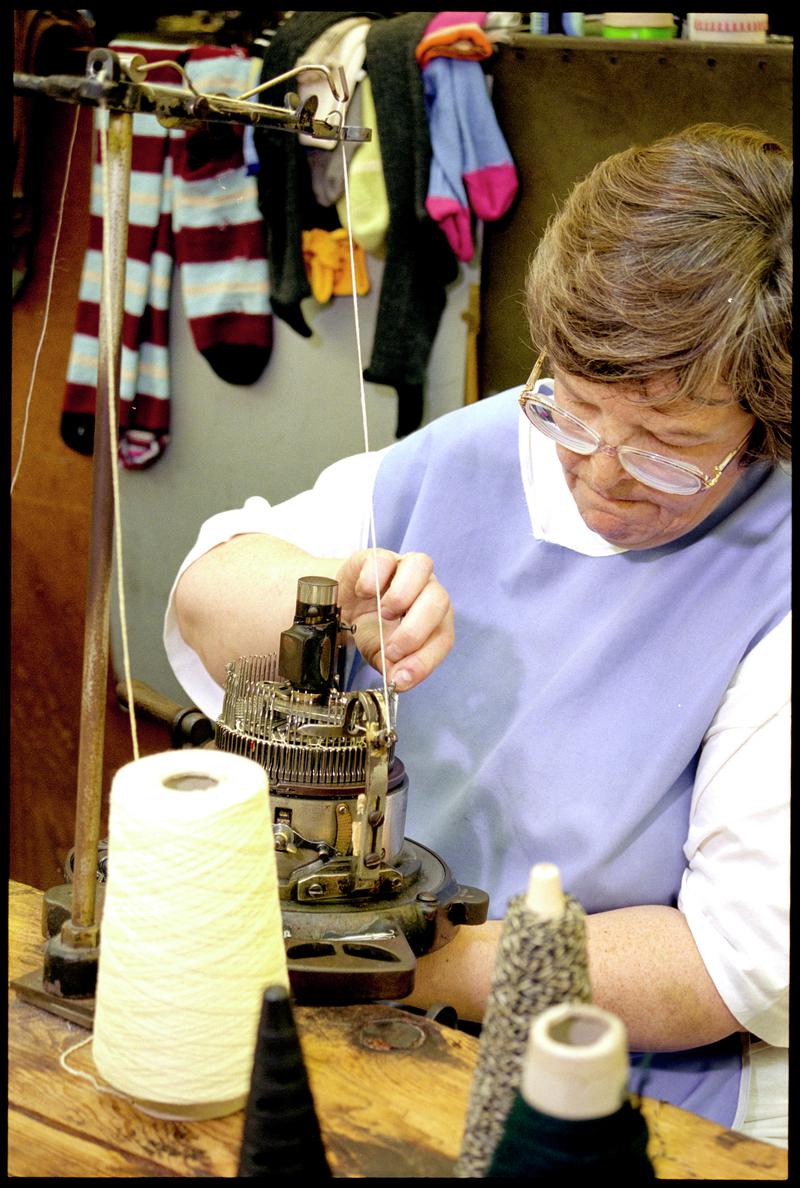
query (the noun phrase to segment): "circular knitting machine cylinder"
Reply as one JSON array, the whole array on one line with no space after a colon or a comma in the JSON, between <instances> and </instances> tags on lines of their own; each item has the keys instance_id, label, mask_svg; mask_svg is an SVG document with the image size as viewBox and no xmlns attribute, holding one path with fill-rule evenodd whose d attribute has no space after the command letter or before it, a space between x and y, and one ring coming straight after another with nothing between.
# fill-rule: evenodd
<instances>
[{"instance_id":1,"label":"circular knitting machine cylinder","mask_svg":"<svg viewBox=\"0 0 800 1188\"><path fill-rule=\"evenodd\" d=\"M287 958L293 992L300 1001L347 1002L402 998L412 991L417 957L447 943L461 924L483 923L488 913L488 895L477 889L460 885L444 862L428 848L404 837L409 783L402 761L394 754L395 737L382 690L340 693L335 680L321 682L319 673L335 673L335 663L328 663L327 644L334 628L335 595L318 579L300 579L295 624L282 635L280 656L245 656L228 665L222 713L215 725L216 747L248 756L267 770Z\"/></svg>"}]
</instances>

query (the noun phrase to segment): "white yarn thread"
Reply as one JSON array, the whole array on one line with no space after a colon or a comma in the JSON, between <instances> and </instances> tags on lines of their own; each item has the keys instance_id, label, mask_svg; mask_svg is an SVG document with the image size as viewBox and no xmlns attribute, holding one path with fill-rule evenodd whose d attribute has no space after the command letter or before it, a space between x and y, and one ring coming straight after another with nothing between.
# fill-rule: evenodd
<instances>
[{"instance_id":1,"label":"white yarn thread","mask_svg":"<svg viewBox=\"0 0 800 1188\"><path fill-rule=\"evenodd\" d=\"M80 107L76 106L70 140L67 152L65 168L52 253L46 298L41 331L35 352L30 381L25 403L23 423L18 457L10 487L10 494L13 494L24 456L32 400L41 353L48 328L56 265L59 248L74 146L77 135Z\"/></svg>"},{"instance_id":2,"label":"white yarn thread","mask_svg":"<svg viewBox=\"0 0 800 1188\"><path fill-rule=\"evenodd\" d=\"M265 769L253 761L228 752L182 750L146 756L119 769L112 781L109 828L109 872L105 896L92 1051L97 1072L114 1088L136 1099L141 1109L165 1117L217 1117L242 1107L247 1099L263 991L269 984L289 987Z\"/></svg>"},{"instance_id":3,"label":"white yarn thread","mask_svg":"<svg viewBox=\"0 0 800 1188\"><path fill-rule=\"evenodd\" d=\"M96 449L107 448L110 452L110 466L114 525L113 542L116 565L120 628L129 723L134 761L139 759L138 736L133 693L125 596L121 509L118 468L118 431L119 417L116 388L116 358L112 346L114 339L114 323L111 305L112 282L111 273L111 232L114 213L111 209L109 176L108 120L100 128L103 224L102 233L102 288L101 305L104 311L105 329L108 345L105 359L108 409L109 438L107 443L97 442ZM123 331L120 326L120 344Z\"/></svg>"},{"instance_id":4,"label":"white yarn thread","mask_svg":"<svg viewBox=\"0 0 800 1188\"><path fill-rule=\"evenodd\" d=\"M60 1054L59 1063L64 1070L74 1077L86 1080L94 1087L97 1092L111 1095L136 1105L134 1100L112 1088L99 1082L91 1073L73 1067L68 1063L67 1058L91 1042L93 1038L91 1034L85 1038L71 1045Z\"/></svg>"},{"instance_id":5,"label":"white yarn thread","mask_svg":"<svg viewBox=\"0 0 800 1188\"><path fill-rule=\"evenodd\" d=\"M365 386L364 382L355 265L355 259L348 175L348 163L346 153L346 142L342 139L341 144L343 166L345 205L346 210L350 268L355 328L355 335L364 446L365 453L369 453L369 441ZM385 702L388 713L390 704L386 671L386 664L380 590L378 576L376 535L374 511L374 500L370 494L369 508L370 516L370 533L376 594L379 643Z\"/></svg>"}]
</instances>

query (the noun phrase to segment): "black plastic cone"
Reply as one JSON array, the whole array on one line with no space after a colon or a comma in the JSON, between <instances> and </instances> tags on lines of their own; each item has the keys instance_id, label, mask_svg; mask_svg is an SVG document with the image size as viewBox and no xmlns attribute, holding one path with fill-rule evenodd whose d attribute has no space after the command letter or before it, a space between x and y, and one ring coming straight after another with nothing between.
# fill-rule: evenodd
<instances>
[{"instance_id":1,"label":"black plastic cone","mask_svg":"<svg viewBox=\"0 0 800 1188\"><path fill-rule=\"evenodd\" d=\"M282 986L273 986L264 992L237 1176L244 1177L304 1174L325 1178L331 1178L287 990Z\"/></svg>"}]
</instances>

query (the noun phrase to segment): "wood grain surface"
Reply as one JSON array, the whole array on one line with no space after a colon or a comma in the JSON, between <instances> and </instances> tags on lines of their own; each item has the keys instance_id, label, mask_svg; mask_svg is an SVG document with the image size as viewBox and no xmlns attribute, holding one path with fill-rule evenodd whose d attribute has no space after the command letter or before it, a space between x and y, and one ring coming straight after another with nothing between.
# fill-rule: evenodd
<instances>
[{"instance_id":1,"label":"wood grain surface","mask_svg":"<svg viewBox=\"0 0 800 1188\"><path fill-rule=\"evenodd\" d=\"M340 1007L295 1007L295 1015L330 1166L335 1177L450 1177L459 1147L478 1047L476 1038L381 1003ZM83 1028L20 1000L12 990L9 995L9 1102L8 1169L11 1176L64 1177L236 1176L244 1112L201 1122L164 1121L147 1116L127 1102L64 1070L60 1056L89 1035ZM659 1179L787 1179L787 1152L747 1139L669 1105L647 1100L642 1105L651 1133L650 1152ZM42 967L41 892L13 882L9 886L9 980ZM95 1074L88 1042L66 1057L70 1068Z\"/></svg>"}]
</instances>

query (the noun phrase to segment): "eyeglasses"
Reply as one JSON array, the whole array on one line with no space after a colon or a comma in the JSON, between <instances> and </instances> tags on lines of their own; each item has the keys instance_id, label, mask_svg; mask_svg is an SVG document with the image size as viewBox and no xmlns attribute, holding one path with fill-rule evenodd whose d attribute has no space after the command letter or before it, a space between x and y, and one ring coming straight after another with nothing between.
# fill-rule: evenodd
<instances>
[{"instance_id":1,"label":"eyeglasses","mask_svg":"<svg viewBox=\"0 0 800 1188\"><path fill-rule=\"evenodd\" d=\"M739 443L714 469L711 475L706 475L694 464L666 457L656 453L628 446L611 447L589 426L561 408L547 397L533 392L545 357L545 353L541 353L518 401L529 422L548 437L573 452L587 456L599 451L615 457L628 474L639 482L666 493L681 495L692 495L715 486L726 468L744 446L751 434L751 428Z\"/></svg>"}]
</instances>

